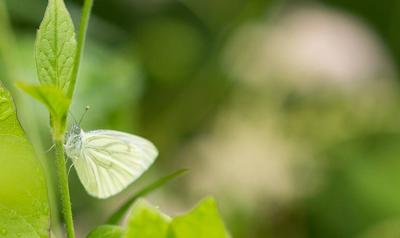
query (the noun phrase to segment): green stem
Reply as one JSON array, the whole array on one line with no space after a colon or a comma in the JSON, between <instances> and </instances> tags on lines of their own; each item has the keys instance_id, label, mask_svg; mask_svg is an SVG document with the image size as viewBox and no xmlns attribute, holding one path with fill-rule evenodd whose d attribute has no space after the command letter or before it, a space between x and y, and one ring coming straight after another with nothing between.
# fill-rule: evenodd
<instances>
[{"instance_id":1,"label":"green stem","mask_svg":"<svg viewBox=\"0 0 400 238\"><path fill-rule=\"evenodd\" d=\"M59 183L60 196L62 205L62 210L68 238L75 238L73 219L71 203L69 190L67 169L66 168L65 154L64 149L63 140L65 128L65 121L62 125L53 125L53 136L55 141L56 157L57 171L58 175ZM75 86L77 80L86 37L88 25L93 4L93 0L85 0L82 12L77 45L77 50L69 87L68 92L68 98L72 98L74 92Z\"/></svg>"},{"instance_id":2,"label":"green stem","mask_svg":"<svg viewBox=\"0 0 400 238\"><path fill-rule=\"evenodd\" d=\"M88 25L90 17L93 4L93 0L85 0L83 8L82 13L80 24L79 31L77 46L77 51L76 53L74 65L71 77L70 84L67 97L72 98L74 92L76 81L77 80L80 66L81 59L83 54L84 44L85 44Z\"/></svg>"},{"instance_id":3,"label":"green stem","mask_svg":"<svg viewBox=\"0 0 400 238\"><path fill-rule=\"evenodd\" d=\"M56 161L57 171L59 182L59 187L60 197L62 205L62 210L64 218L64 221L66 225L67 234L68 238L75 238L73 221L72 210L71 206L69 189L68 180L68 176L66 168L66 164L65 157L63 141L61 140L56 140L55 143L56 157Z\"/></svg>"},{"instance_id":4,"label":"green stem","mask_svg":"<svg viewBox=\"0 0 400 238\"><path fill-rule=\"evenodd\" d=\"M0 0L0 33L1 37L0 40L0 58L2 58L4 66L5 75L3 82L8 89L13 95L15 98L15 90L14 85L12 81L16 75L17 70L16 69L15 58L13 53L15 48L14 44L16 41L14 36L12 32L10 21L5 2Z\"/></svg>"},{"instance_id":5,"label":"green stem","mask_svg":"<svg viewBox=\"0 0 400 238\"><path fill-rule=\"evenodd\" d=\"M69 190L67 169L66 168L65 154L64 150L63 139L65 128L65 123L62 124L59 128L55 125L53 125L53 136L55 141L56 157L57 170L59 182L60 197L62 205L62 210L68 238L75 238L73 219L71 203ZM78 77L79 69L83 52L87 31L88 25L93 4L93 0L85 0L82 12L77 45L77 50L69 87L67 97L72 98L74 92L76 81Z\"/></svg>"}]
</instances>

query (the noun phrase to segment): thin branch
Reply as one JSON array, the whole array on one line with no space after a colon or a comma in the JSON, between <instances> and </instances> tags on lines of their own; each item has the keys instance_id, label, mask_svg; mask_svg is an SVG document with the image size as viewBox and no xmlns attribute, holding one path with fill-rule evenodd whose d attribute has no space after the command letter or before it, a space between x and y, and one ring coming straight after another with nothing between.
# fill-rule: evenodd
<instances>
[{"instance_id":1,"label":"thin branch","mask_svg":"<svg viewBox=\"0 0 400 238\"><path fill-rule=\"evenodd\" d=\"M90 17L93 4L93 0L85 0L82 13L79 29L79 32L77 46L77 50L75 58L74 64L67 96L70 98L72 98L74 91L76 82L78 77L81 60L83 53L87 33L88 25Z\"/></svg>"}]
</instances>

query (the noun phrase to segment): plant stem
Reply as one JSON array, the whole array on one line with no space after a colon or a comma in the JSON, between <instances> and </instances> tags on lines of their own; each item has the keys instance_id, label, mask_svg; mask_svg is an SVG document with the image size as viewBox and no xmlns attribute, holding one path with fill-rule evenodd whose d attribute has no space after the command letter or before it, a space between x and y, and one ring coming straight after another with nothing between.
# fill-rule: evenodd
<instances>
[{"instance_id":1,"label":"plant stem","mask_svg":"<svg viewBox=\"0 0 400 238\"><path fill-rule=\"evenodd\" d=\"M80 64L83 53L84 46L86 39L87 30L93 4L93 0L85 0L83 8L82 13L79 29L79 33L78 37L77 48L74 65L72 73L67 97L72 98L74 92L76 81L77 80L80 66Z\"/></svg>"},{"instance_id":2,"label":"plant stem","mask_svg":"<svg viewBox=\"0 0 400 238\"><path fill-rule=\"evenodd\" d=\"M3 78L2 77L3 82L8 89L12 94L15 98L15 89L14 85L12 81L17 72L16 68L14 51L13 51L15 47L14 44L16 41L14 36L12 32L10 21L5 2L0 0L0 36L1 34L0 43L0 57L3 61L5 74Z\"/></svg>"},{"instance_id":3,"label":"plant stem","mask_svg":"<svg viewBox=\"0 0 400 238\"><path fill-rule=\"evenodd\" d=\"M57 170L59 183L60 197L62 205L62 210L68 238L75 238L72 210L69 190L68 177L66 166L64 149L63 140L65 129L65 121L63 121L61 125L53 125L53 136L55 141L56 157ZM74 92L76 81L78 77L79 69L83 52L87 31L88 25L93 4L93 0L85 0L82 12L77 45L77 50L74 64L69 87L67 97L72 98Z\"/></svg>"},{"instance_id":4,"label":"plant stem","mask_svg":"<svg viewBox=\"0 0 400 238\"><path fill-rule=\"evenodd\" d=\"M68 174L67 174L65 158L64 147L62 139L56 139L55 143L56 157L56 164L57 168L58 178L60 197L62 205L62 210L68 238L75 238L73 221L72 210L71 206L69 189L68 180Z\"/></svg>"}]
</instances>

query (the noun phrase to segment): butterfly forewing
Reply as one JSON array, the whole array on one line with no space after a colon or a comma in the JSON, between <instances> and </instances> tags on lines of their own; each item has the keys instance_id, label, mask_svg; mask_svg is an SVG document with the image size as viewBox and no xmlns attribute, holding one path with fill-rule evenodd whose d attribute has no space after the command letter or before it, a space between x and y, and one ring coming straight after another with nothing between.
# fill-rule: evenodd
<instances>
[{"instance_id":1,"label":"butterfly forewing","mask_svg":"<svg viewBox=\"0 0 400 238\"><path fill-rule=\"evenodd\" d=\"M82 139L82 152L80 157L72 160L81 181L88 193L99 198L107 198L121 191L143 174L155 160L158 154L156 147L149 141L143 138L129 134L116 131L106 130L98 130L85 133Z\"/></svg>"}]
</instances>

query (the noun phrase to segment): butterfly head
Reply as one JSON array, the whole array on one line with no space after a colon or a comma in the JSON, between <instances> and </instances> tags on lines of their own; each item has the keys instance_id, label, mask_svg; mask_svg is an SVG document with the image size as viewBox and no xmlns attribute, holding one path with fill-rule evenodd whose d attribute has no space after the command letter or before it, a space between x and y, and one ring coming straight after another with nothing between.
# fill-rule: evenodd
<instances>
[{"instance_id":1,"label":"butterfly head","mask_svg":"<svg viewBox=\"0 0 400 238\"><path fill-rule=\"evenodd\" d=\"M66 135L66 142L64 146L65 148L66 154L67 152L68 157L72 158L79 155L82 145L82 138L84 133L80 126L75 124L75 125L72 126L69 131Z\"/></svg>"}]
</instances>

